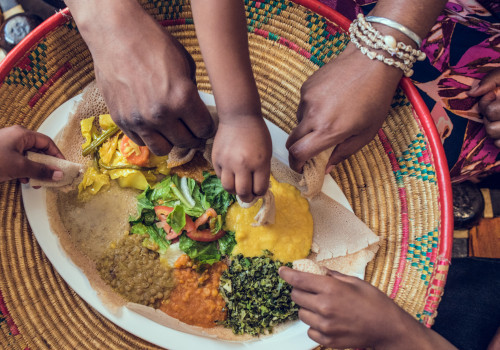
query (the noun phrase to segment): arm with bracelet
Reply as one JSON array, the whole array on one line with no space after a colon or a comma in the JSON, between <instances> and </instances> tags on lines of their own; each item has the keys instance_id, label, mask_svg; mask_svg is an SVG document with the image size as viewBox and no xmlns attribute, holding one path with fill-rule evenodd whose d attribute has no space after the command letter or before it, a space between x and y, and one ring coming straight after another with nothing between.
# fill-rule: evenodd
<instances>
[{"instance_id":1,"label":"arm with bracelet","mask_svg":"<svg viewBox=\"0 0 500 350\"><path fill-rule=\"evenodd\" d=\"M356 152L372 140L382 125L387 115L393 97L401 78L413 75L413 65L416 61L425 59L425 55L419 50L422 38L426 36L447 2L443 0L424 0L420 1L406 0L379 0L371 12L365 17L361 15L354 21L350 31L351 41L340 55L325 65L306 80L301 89L301 99L297 113L298 125L291 133L287 142L290 164L294 170L301 171L305 162L321 152L336 146L331 154L325 172L330 172L333 166Z\"/></svg>"}]
</instances>

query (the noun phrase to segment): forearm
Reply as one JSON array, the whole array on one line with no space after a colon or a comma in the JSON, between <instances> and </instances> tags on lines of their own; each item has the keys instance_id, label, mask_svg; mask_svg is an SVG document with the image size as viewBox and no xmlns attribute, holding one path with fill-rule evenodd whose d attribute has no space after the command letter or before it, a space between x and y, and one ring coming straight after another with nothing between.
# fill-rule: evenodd
<instances>
[{"instance_id":1,"label":"forearm","mask_svg":"<svg viewBox=\"0 0 500 350\"><path fill-rule=\"evenodd\" d=\"M386 341L382 341L378 346L375 346L375 350L396 350L400 349L415 350L458 350L444 338L437 333L421 324L403 310L402 309L396 322L393 322L393 328L389 331L388 329L388 336Z\"/></svg>"},{"instance_id":2,"label":"forearm","mask_svg":"<svg viewBox=\"0 0 500 350\"><path fill-rule=\"evenodd\" d=\"M125 36L127 32L133 32L141 23L146 16L148 16L136 0L108 0L104 1L100 0L65 0L66 4L69 8L82 36L91 50L96 46L111 44L120 39L115 36L122 31Z\"/></svg>"},{"instance_id":3,"label":"forearm","mask_svg":"<svg viewBox=\"0 0 500 350\"><path fill-rule=\"evenodd\" d=\"M379 0L374 8L369 15L383 17L393 20L407 27L423 39L428 33L434 24L438 16L443 9L447 1L445 0ZM374 23L372 25L385 35L393 35L398 41L402 41L416 47L415 43L405 35L394 29L382 24Z\"/></svg>"},{"instance_id":4,"label":"forearm","mask_svg":"<svg viewBox=\"0 0 500 350\"><path fill-rule=\"evenodd\" d=\"M220 118L230 114L232 118L249 115L261 115L260 101L251 66L249 55L247 27L243 0L192 0L191 3L197 36L213 89ZM217 12L217 16L210 15Z\"/></svg>"}]
</instances>

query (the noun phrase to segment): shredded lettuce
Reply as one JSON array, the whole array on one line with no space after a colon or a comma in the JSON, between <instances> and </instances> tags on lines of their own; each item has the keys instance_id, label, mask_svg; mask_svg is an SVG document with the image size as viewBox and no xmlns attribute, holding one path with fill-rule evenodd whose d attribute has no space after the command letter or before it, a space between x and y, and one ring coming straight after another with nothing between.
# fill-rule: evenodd
<instances>
[{"instance_id":1,"label":"shredded lettuce","mask_svg":"<svg viewBox=\"0 0 500 350\"><path fill-rule=\"evenodd\" d=\"M231 194L224 190L221 183L220 179L215 175L213 175L207 172L204 172L204 180L201 185L201 189L206 196L206 200L210 203L212 208L219 214L221 214L224 218L229 207L236 199L235 195Z\"/></svg>"},{"instance_id":2,"label":"shredded lettuce","mask_svg":"<svg viewBox=\"0 0 500 350\"><path fill-rule=\"evenodd\" d=\"M166 218L167 224L176 232L181 232L186 224L186 214L194 220L204 214L208 208L212 208L217 212L218 216L207 223L213 233L219 232L223 226L228 207L235 201L235 196L228 193L224 190L218 178L214 175L204 173L205 180L200 184L190 178L181 178L175 174L170 176L166 176L163 180L152 187L148 186L138 197L138 215L129 219L132 226L131 233L139 233L145 231L144 226L154 233L149 233L151 242L144 243L156 249L155 245L162 246L152 236L155 232L162 237L166 236L164 230L156 226L158 219L154 211L155 206L163 205L174 209ZM196 242L184 234L180 236L179 247L194 260L200 263L212 264L220 260L222 255L230 255L236 242L233 232L229 232L224 236L215 242ZM139 224L143 225L135 228Z\"/></svg>"},{"instance_id":3,"label":"shredded lettuce","mask_svg":"<svg viewBox=\"0 0 500 350\"><path fill-rule=\"evenodd\" d=\"M143 246L153 251L157 252L161 254L165 254L167 250L170 245L169 241L165 239L165 231L155 225L147 225L143 223L138 223L131 226L130 233L133 234L148 235L142 242Z\"/></svg>"},{"instance_id":4,"label":"shredded lettuce","mask_svg":"<svg viewBox=\"0 0 500 350\"><path fill-rule=\"evenodd\" d=\"M222 255L227 255L227 256L231 255L233 249L236 244L235 233L231 231L227 231L225 235L218 240L219 245L219 249Z\"/></svg>"},{"instance_id":5,"label":"shredded lettuce","mask_svg":"<svg viewBox=\"0 0 500 350\"><path fill-rule=\"evenodd\" d=\"M202 264L212 264L221 260L221 254L217 245L217 241L209 242L198 242L191 239L184 234L181 234L179 242L179 248L183 251L192 259Z\"/></svg>"},{"instance_id":6,"label":"shredded lettuce","mask_svg":"<svg viewBox=\"0 0 500 350\"><path fill-rule=\"evenodd\" d=\"M176 206L172 212L168 215L166 220L168 225L176 232L179 233L183 229L186 224L186 215L184 210L182 206Z\"/></svg>"}]
</instances>

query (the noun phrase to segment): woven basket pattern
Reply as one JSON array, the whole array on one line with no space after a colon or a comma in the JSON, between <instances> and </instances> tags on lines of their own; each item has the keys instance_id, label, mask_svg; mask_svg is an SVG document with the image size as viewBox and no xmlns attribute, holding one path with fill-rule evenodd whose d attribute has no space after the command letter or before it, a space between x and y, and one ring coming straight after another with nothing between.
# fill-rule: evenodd
<instances>
[{"instance_id":1,"label":"woven basket pattern","mask_svg":"<svg viewBox=\"0 0 500 350\"><path fill-rule=\"evenodd\" d=\"M435 165L428 147L426 136L410 103L402 90L397 90L386 122L371 143L336 167L331 174L344 192L357 215L381 237L381 247L375 259L368 265L366 279L387 294L417 319L428 326L432 324L444 285L448 263L438 257L441 215ZM158 348L122 330L97 313L71 290L52 267L34 238L23 211L19 184L13 181L0 186L0 347L12 349L155 349ZM348 35L336 24L295 3L283 0L246 1L251 59L261 97L264 116L288 132L297 124L295 113L299 102L301 85L314 71L337 56L348 43ZM95 78L90 54L73 21L69 20L52 30L31 47L0 82L0 127L20 124L36 130L47 116L61 104L78 93ZM189 3L183 0L167 1L143 1L143 6L184 45L196 61L198 86L201 91L212 92L195 34Z\"/></svg>"}]
</instances>

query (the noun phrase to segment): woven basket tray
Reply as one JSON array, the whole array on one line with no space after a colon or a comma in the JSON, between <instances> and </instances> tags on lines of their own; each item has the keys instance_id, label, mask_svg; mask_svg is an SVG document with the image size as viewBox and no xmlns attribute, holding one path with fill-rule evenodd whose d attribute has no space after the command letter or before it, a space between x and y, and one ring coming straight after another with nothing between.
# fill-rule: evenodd
<instances>
[{"instance_id":1,"label":"woven basket tray","mask_svg":"<svg viewBox=\"0 0 500 350\"><path fill-rule=\"evenodd\" d=\"M428 326L432 325L444 286L449 263L452 228L451 191L448 172L443 150L428 111L411 82L404 78L394 98L386 123L371 143L335 168L332 175L344 192L357 215L381 237L381 246L376 257L367 267L366 280L386 293L418 320ZM154 349L158 348L117 327L92 309L63 281L42 252L30 229L23 210L19 183L12 181L0 185L0 349ZM245 0L247 12L250 50L254 71L261 96L264 116L289 133L297 123L295 115L302 83L316 70L341 52L349 40L346 33L349 23L343 16L313 0L269 0L258 2ZM0 65L0 127L18 124L36 130L47 116L65 101L79 93L94 79L93 63L89 52L68 12L64 11L53 16L18 45ZM167 1L143 0L143 7L185 45L197 63L197 80L200 91L212 92L195 34L189 3L183 0Z\"/></svg>"}]
</instances>

